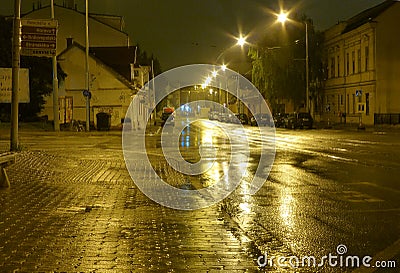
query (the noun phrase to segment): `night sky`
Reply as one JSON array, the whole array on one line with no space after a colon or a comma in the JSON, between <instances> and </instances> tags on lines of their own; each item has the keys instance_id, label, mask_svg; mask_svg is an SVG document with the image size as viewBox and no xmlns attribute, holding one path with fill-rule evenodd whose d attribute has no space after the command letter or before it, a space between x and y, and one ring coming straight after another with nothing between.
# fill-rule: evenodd
<instances>
[{"instance_id":1,"label":"night sky","mask_svg":"<svg viewBox=\"0 0 400 273\"><path fill-rule=\"evenodd\" d=\"M231 61L233 67L244 55L244 51L237 47L231 47L237 42L234 38L240 34L249 35L248 40L254 42L260 37L268 33L268 27L274 27L271 23L272 18L271 11L279 11L279 0L141 0L89 0L89 11L95 13L121 15L125 18L126 30L134 44L138 43L149 53L154 53L158 58L164 71L170 68L186 64L197 63L215 63L217 58L220 63L223 59ZM284 8L311 17L317 29L323 30L364 10L384 1L385 0L314 0L292 1L280 1ZM0 15L10 15L13 11L13 0L2 0L0 7ZM33 2L37 4L38 0L22 0L22 13L31 11ZM84 0L76 0L79 10L84 11ZM49 4L49 0L42 0L42 6ZM57 4L62 5L63 0L54 0Z\"/></svg>"}]
</instances>

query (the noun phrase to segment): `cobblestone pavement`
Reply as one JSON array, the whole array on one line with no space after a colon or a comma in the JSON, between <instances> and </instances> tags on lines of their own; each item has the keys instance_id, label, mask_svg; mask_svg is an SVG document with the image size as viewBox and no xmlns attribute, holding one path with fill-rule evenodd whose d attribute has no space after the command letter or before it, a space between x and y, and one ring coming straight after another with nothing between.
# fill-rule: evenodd
<instances>
[{"instance_id":1,"label":"cobblestone pavement","mask_svg":"<svg viewBox=\"0 0 400 273\"><path fill-rule=\"evenodd\" d=\"M142 194L131 180L125 166L121 149L121 133L101 133L44 133L21 132L21 143L24 147L17 157L17 163L7 168L11 184L10 189L0 189L0 272L222 272L259 272L256 262L257 252L253 244L221 210L220 205L197 211L181 211L165 208L155 203ZM0 147L5 147L7 142L3 134L0 140Z\"/></svg>"}]
</instances>

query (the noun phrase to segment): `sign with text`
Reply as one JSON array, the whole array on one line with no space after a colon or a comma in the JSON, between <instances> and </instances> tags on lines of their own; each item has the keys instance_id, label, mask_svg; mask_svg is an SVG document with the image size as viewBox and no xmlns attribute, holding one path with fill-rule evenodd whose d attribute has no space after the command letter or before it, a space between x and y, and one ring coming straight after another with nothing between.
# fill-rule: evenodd
<instances>
[{"instance_id":1,"label":"sign with text","mask_svg":"<svg viewBox=\"0 0 400 273\"><path fill-rule=\"evenodd\" d=\"M21 22L22 27L21 36L21 55L31 56L46 57L52 57L56 55L56 49L57 33L58 21L49 19L22 19Z\"/></svg>"},{"instance_id":2,"label":"sign with text","mask_svg":"<svg viewBox=\"0 0 400 273\"><path fill-rule=\"evenodd\" d=\"M12 68L0 68L0 103L11 103L12 91ZM22 69L21 67L19 75L19 102L26 103L30 103L29 86L29 69Z\"/></svg>"}]
</instances>

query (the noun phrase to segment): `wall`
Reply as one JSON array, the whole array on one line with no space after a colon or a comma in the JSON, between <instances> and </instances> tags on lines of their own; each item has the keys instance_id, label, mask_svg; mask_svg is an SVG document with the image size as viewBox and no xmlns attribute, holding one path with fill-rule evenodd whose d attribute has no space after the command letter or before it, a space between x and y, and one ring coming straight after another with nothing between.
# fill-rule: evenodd
<instances>
[{"instance_id":1,"label":"wall","mask_svg":"<svg viewBox=\"0 0 400 273\"><path fill-rule=\"evenodd\" d=\"M90 78L90 90L92 94L91 102L91 121L96 124L96 114L99 112L106 112L111 114L111 118L112 126L117 126L121 124L121 119L124 118L126 111L133 97L133 91L117 78L109 69L95 59L89 58ZM67 75L65 80L60 87L60 96L69 96L73 98L73 119L82 121L86 120L86 98L82 95L85 88L85 64L83 60L85 60L85 54L83 50L75 46L59 57L59 63L61 67ZM52 97L51 95L46 98L46 107L41 115L48 115L51 120L53 119L52 108Z\"/></svg>"}]
</instances>

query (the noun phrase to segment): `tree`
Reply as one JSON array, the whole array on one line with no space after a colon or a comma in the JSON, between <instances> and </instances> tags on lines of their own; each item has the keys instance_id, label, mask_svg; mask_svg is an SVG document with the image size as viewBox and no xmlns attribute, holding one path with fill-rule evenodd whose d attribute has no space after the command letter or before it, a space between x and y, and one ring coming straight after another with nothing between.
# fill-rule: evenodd
<instances>
[{"instance_id":1,"label":"tree","mask_svg":"<svg viewBox=\"0 0 400 273\"><path fill-rule=\"evenodd\" d=\"M1 51L0 58L0 66L3 67L11 67L12 63L12 50L11 52L12 44L12 22L7 20L4 16L0 16L0 53Z\"/></svg>"},{"instance_id":2,"label":"tree","mask_svg":"<svg viewBox=\"0 0 400 273\"><path fill-rule=\"evenodd\" d=\"M252 81L259 90L270 105L272 109L276 109L276 103L279 98L291 99L298 110L305 101L306 78L305 65L305 29L304 24L292 24L286 24L283 29L273 27L263 39L259 41L256 47L249 49L248 55L250 56L252 64ZM294 21L301 22L307 22L308 28L309 50L309 61L310 75L309 82L312 83L321 78L320 74L322 73L320 56L321 52L320 48L322 35L315 33L313 25L311 20L304 16L301 18L294 18ZM309 91L311 96L316 96L318 90Z\"/></svg>"},{"instance_id":3,"label":"tree","mask_svg":"<svg viewBox=\"0 0 400 273\"><path fill-rule=\"evenodd\" d=\"M150 57L148 57L147 52L141 49L138 43L136 46L137 47L136 54L136 63L140 65L151 66L153 62L154 71L154 75L156 76L162 72L161 66L159 61L152 53Z\"/></svg>"},{"instance_id":4,"label":"tree","mask_svg":"<svg viewBox=\"0 0 400 273\"><path fill-rule=\"evenodd\" d=\"M30 102L31 103L20 104L20 111L22 119L28 121L35 120L38 113L40 113L43 108L45 103L44 96L52 93L53 89L53 72L52 59L43 57L35 57L21 56L21 67L30 69L29 70ZM57 74L59 79L64 79L66 75L59 66L57 67L58 71Z\"/></svg>"}]
</instances>

